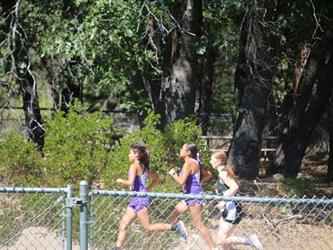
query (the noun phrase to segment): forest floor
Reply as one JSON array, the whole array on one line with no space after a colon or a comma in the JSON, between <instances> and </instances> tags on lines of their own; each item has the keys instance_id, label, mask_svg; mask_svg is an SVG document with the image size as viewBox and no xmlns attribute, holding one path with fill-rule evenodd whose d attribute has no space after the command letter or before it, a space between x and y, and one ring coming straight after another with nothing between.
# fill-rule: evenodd
<instances>
[{"instance_id":1,"label":"forest floor","mask_svg":"<svg viewBox=\"0 0 333 250\"><path fill-rule=\"evenodd\" d=\"M325 162L317 159L312 159L309 157L302 162L300 171L294 183L296 186L295 188L302 189L302 183L297 184L297 180L305 181L313 187L313 191L305 195L308 197L316 196L321 197L325 196L333 199L333 182L328 183L326 177L327 170L327 166ZM240 180L241 192L247 195L260 196L290 196L296 194L291 190L286 190L286 188L281 185L281 180L282 176L278 174L274 175L267 175L268 170L269 166L269 162L263 162L261 167L259 171L259 176L254 180Z\"/></svg>"}]
</instances>

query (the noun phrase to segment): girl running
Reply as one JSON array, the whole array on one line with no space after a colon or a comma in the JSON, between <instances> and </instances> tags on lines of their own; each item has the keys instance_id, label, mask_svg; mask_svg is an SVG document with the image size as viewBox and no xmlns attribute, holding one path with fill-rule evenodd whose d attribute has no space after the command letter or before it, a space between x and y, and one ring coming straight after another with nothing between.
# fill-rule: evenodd
<instances>
[{"instance_id":1,"label":"girl running","mask_svg":"<svg viewBox=\"0 0 333 250\"><path fill-rule=\"evenodd\" d=\"M203 168L198 158L198 151L196 145L191 143L185 143L180 150L180 156L184 161L184 163L180 175L177 175L175 169L171 169L169 173L174 180L182 187L185 194L202 194L203 190L200 181L204 182L211 178L211 173ZM191 200L184 200L178 203L175 208L170 217L171 222L175 223L180 214L188 210L190 211L194 225L205 240L210 248L210 249L214 249L215 245L210 233L206 227L203 222L203 217L202 213L203 207L203 200Z\"/></svg>"},{"instance_id":2,"label":"girl running","mask_svg":"<svg viewBox=\"0 0 333 250\"><path fill-rule=\"evenodd\" d=\"M119 228L119 232L116 244L112 249L113 250L121 249L126 237L126 232L129 225L134 222L135 218L139 220L145 231L169 231L174 230L182 237L186 238L186 229L181 221L171 224L160 223L152 224L150 221L148 208L151 202L150 197L131 197L130 203L120 222ZM145 146L137 144L130 145L130 151L128 156L131 163L128 173L128 179L124 180L119 177L116 182L130 187L130 190L140 192L144 192L151 191L160 181L159 177L154 172L149 169L149 162L150 160L148 152ZM153 181L146 187L146 181L147 177Z\"/></svg>"},{"instance_id":3,"label":"girl running","mask_svg":"<svg viewBox=\"0 0 333 250\"><path fill-rule=\"evenodd\" d=\"M246 238L231 235L234 230L236 225L241 221L243 212L242 208L240 203L236 201L222 201L216 206L222 211L222 216L220 220L218 236L218 244L222 244L224 248L230 245L241 244L251 246L258 250L262 250L263 248L261 244L256 235L251 235L250 237ZM226 165L227 161L227 156L223 150L219 150L214 152L211 156L210 163L219 173L219 178L217 182L217 193L222 194L225 196L235 196L239 190L239 186L236 181L235 175L230 167Z\"/></svg>"}]
</instances>

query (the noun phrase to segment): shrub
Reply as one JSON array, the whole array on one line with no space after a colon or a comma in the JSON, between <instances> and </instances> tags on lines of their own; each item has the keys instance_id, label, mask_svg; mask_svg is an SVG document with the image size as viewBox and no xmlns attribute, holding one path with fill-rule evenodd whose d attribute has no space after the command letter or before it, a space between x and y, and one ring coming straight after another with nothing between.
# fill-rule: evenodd
<instances>
[{"instance_id":1,"label":"shrub","mask_svg":"<svg viewBox=\"0 0 333 250\"><path fill-rule=\"evenodd\" d=\"M197 144L202 154L202 159L205 165L208 166L208 158L209 152L204 141L200 136L200 130L193 120L190 119L180 120L170 124L163 133L157 128L161 117L150 110L144 122L144 127L140 130L128 134L122 138L120 145L116 146L110 153L112 160L110 160L110 165L104 170L102 175L106 188L112 188L119 189L120 187L114 181L119 177L125 178L129 167L128 156L130 145L134 143L142 143L146 145L150 151L151 163L151 169L157 172L159 176L163 178L163 183L155 191L172 192L179 192L179 187L167 174L169 170L173 167L180 169L182 163L179 157L179 150L184 143L190 141Z\"/></svg>"},{"instance_id":2,"label":"shrub","mask_svg":"<svg viewBox=\"0 0 333 250\"><path fill-rule=\"evenodd\" d=\"M43 150L47 164L47 180L53 185L77 184L81 180L86 180L91 181L99 176L102 169L108 165L109 159L108 147L112 146L111 138L115 132L112 126L112 120L99 112L91 113L87 113L84 107L77 103L70 107L70 111L65 118L63 112L58 112L54 118L47 123L47 131L45 139L45 144Z\"/></svg>"},{"instance_id":3,"label":"shrub","mask_svg":"<svg viewBox=\"0 0 333 250\"><path fill-rule=\"evenodd\" d=\"M12 132L7 135L4 142L0 146L0 172L3 177L6 184L10 184L30 186L41 185L43 178L43 169L42 158L41 154L38 150L34 143L28 140L21 134L17 132Z\"/></svg>"},{"instance_id":4,"label":"shrub","mask_svg":"<svg viewBox=\"0 0 333 250\"><path fill-rule=\"evenodd\" d=\"M115 146L110 153L110 163L104 170L102 176L106 188L113 187L119 189L121 186L114 186L117 185L115 181L118 177L126 178L126 174L129 167L128 157L130 145L136 143L140 143L146 145L150 152L151 161L150 165L151 169L161 174L161 171L164 167L164 153L163 136L160 130L157 129L157 126L160 119L159 115L155 114L150 110L144 122L144 126L141 130L135 131L131 133L126 134L121 140L119 145Z\"/></svg>"}]
</instances>

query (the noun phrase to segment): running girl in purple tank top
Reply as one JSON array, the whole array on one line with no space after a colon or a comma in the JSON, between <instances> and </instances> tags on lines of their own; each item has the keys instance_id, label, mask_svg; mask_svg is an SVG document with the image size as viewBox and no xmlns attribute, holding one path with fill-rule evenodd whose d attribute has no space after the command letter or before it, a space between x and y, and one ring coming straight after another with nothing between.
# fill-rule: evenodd
<instances>
[{"instance_id":1,"label":"running girl in purple tank top","mask_svg":"<svg viewBox=\"0 0 333 250\"><path fill-rule=\"evenodd\" d=\"M119 226L119 232L116 245L110 249L115 250L121 249L126 237L126 232L129 225L134 222L138 218L145 231L153 232L156 231L175 231L182 237L186 238L187 234L184 225L181 221L172 224L160 223L152 224L150 221L148 208L151 202L148 197L131 197L130 203L126 210L126 211L121 220ZM130 146L130 151L128 157L131 164L128 173L128 179L117 178L116 182L130 187L130 191L144 192L151 191L160 181L159 177L154 172L149 169L149 164L150 158L146 147L138 144L134 144ZM147 186L146 183L147 177L153 181Z\"/></svg>"},{"instance_id":2,"label":"running girl in purple tank top","mask_svg":"<svg viewBox=\"0 0 333 250\"><path fill-rule=\"evenodd\" d=\"M180 156L184 161L184 163L180 175L177 175L176 171L172 169L168 172L174 180L182 187L185 194L202 194L203 190L200 182L204 182L211 178L211 173L207 170L202 167L200 161L197 156L198 152L196 145L191 143L185 143L180 150ZM206 226L204 225L202 212L203 208L203 202L199 200L194 200L184 200L178 203L170 216L170 219L172 223L176 222L180 214L188 210L190 211L194 225L205 240L210 248L211 249L215 248L215 244Z\"/></svg>"}]
</instances>

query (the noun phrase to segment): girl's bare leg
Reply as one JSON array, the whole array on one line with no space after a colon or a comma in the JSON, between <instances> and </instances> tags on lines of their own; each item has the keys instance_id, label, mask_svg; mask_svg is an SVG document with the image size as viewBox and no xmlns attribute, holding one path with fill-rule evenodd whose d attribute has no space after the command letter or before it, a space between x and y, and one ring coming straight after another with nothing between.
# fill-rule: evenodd
<instances>
[{"instance_id":1,"label":"girl's bare leg","mask_svg":"<svg viewBox=\"0 0 333 250\"><path fill-rule=\"evenodd\" d=\"M149 212L147 208L144 208L138 212L137 215L137 216L141 223L145 231L151 232L154 231L170 231L171 229L171 224L161 223L156 223L152 224L150 221L149 214Z\"/></svg>"},{"instance_id":2,"label":"girl's bare leg","mask_svg":"<svg viewBox=\"0 0 333 250\"><path fill-rule=\"evenodd\" d=\"M185 202L186 201L180 201L175 207L175 209L174 209L169 217L169 221L171 224L175 223L178 219L179 215L186 211L188 208Z\"/></svg>"},{"instance_id":3,"label":"girl's bare leg","mask_svg":"<svg viewBox=\"0 0 333 250\"><path fill-rule=\"evenodd\" d=\"M121 247L122 246L124 241L125 241L127 229L130 224L134 221L136 217L136 213L130 208L128 207L120 222L119 227L119 231L117 240L116 245L117 247Z\"/></svg>"},{"instance_id":4,"label":"girl's bare leg","mask_svg":"<svg viewBox=\"0 0 333 250\"><path fill-rule=\"evenodd\" d=\"M195 204L194 206L189 207L190 213L191 213L193 222L195 226L201 235L205 240L210 248L213 249L215 246L215 244L212 238L210 233L205 225L204 226L202 212L203 206L199 204Z\"/></svg>"}]
</instances>

